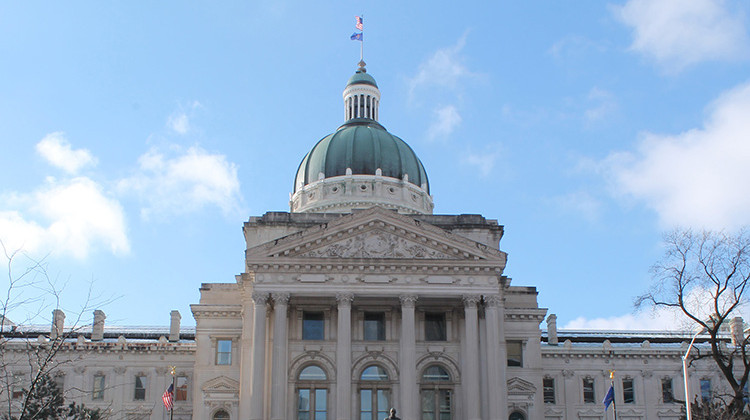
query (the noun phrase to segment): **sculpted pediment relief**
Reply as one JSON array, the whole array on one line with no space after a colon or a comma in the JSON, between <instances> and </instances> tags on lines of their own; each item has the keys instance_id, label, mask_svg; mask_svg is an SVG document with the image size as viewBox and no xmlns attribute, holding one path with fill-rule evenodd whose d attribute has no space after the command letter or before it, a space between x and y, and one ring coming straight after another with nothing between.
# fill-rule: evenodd
<instances>
[{"instance_id":1,"label":"sculpted pediment relief","mask_svg":"<svg viewBox=\"0 0 750 420\"><path fill-rule=\"evenodd\" d=\"M340 241L300 254L299 257L320 258L397 258L420 259L459 259L459 257L434 249L383 230L375 230L365 233L361 233Z\"/></svg>"},{"instance_id":2,"label":"sculpted pediment relief","mask_svg":"<svg viewBox=\"0 0 750 420\"><path fill-rule=\"evenodd\" d=\"M239 382L233 379L229 378L225 376L221 376L205 382L201 388L205 392L238 392L239 388Z\"/></svg>"},{"instance_id":3,"label":"sculpted pediment relief","mask_svg":"<svg viewBox=\"0 0 750 420\"><path fill-rule=\"evenodd\" d=\"M405 215L378 208L373 208L337 219L326 224L309 228L305 230L247 250L247 262L268 259L337 259L413 259L436 260L491 260L504 263L506 257L505 253Z\"/></svg>"}]
</instances>

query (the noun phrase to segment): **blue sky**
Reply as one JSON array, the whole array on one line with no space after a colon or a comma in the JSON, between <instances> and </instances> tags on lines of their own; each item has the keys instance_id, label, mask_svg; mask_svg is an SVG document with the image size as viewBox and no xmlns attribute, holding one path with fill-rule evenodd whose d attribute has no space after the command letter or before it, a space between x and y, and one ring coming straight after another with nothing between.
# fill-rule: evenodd
<instances>
[{"instance_id":1,"label":"blue sky","mask_svg":"<svg viewBox=\"0 0 750 420\"><path fill-rule=\"evenodd\" d=\"M296 168L306 151L343 122L342 89L359 62L359 43L350 40L356 14L365 15L365 62L381 88L380 123L413 146L428 172L437 214L479 213L506 226L501 248L510 254L506 271L515 285L537 286L540 305L558 315L558 325L579 328L660 328L675 320L633 313L632 300L652 283L648 268L661 256L661 233L676 226L733 230L750 223L750 48L748 4L740 1L631 0L626 2L383 2L371 3L257 1L253 2L89 2L55 3L2 2L0 13L0 237L7 248L44 261L52 281L63 290L61 305L69 314L79 311L89 288L113 325L167 325L171 309L179 309L186 325L194 324L188 305L197 302L202 282L231 282L243 269L242 222L268 211L286 211ZM49 320L49 309L40 303L10 313L17 321L42 308L38 322ZM25 288L16 301L42 292Z\"/></svg>"}]
</instances>

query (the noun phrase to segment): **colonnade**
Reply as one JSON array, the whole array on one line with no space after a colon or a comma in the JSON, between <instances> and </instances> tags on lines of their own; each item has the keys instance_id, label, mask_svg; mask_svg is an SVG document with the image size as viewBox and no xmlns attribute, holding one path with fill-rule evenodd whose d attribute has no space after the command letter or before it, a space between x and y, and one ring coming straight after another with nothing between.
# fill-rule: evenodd
<instances>
[{"instance_id":1,"label":"colonnade","mask_svg":"<svg viewBox=\"0 0 750 420\"><path fill-rule=\"evenodd\" d=\"M244 321L242 343L251 347L243 347L241 363L240 400L240 420L265 420L264 414L266 359L266 317L269 293L253 293L251 297L244 299L243 304ZM507 395L505 375L506 359L502 315L504 311L501 295L484 296L485 310L485 346L481 351L487 354L486 363L487 385L490 391L488 401L483 402L487 410L486 417L491 420L507 420ZM405 420L416 420L420 418L418 378L416 368L416 325L415 308L418 297L414 295L400 295L401 323L399 342L399 373L400 399L399 416ZM350 293L340 293L336 295L338 314L336 353L335 416L335 420L349 420L353 418L351 373L352 365L351 306L355 296ZM288 293L273 293L271 297L274 303L273 332L274 336L271 373L270 420L284 420L287 414L288 304L290 297ZM480 337L478 309L480 296L463 296L465 324L463 339L467 342L463 349L477 354L467 355L461 381L464 391L464 404L467 420L478 420L482 418L480 395ZM464 416L456 413L459 418Z\"/></svg>"}]
</instances>

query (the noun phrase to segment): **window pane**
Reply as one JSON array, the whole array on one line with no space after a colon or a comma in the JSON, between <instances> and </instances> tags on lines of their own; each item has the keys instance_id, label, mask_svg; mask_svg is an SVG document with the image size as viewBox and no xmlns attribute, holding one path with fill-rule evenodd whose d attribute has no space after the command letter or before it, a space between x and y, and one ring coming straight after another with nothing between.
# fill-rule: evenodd
<instances>
[{"instance_id":1,"label":"window pane","mask_svg":"<svg viewBox=\"0 0 750 420\"><path fill-rule=\"evenodd\" d=\"M584 403L596 403L594 388L594 383L593 379L589 378L583 378L583 395Z\"/></svg>"},{"instance_id":2,"label":"window pane","mask_svg":"<svg viewBox=\"0 0 750 420\"><path fill-rule=\"evenodd\" d=\"M421 394L422 406L422 420L435 420L435 391L431 390L422 390Z\"/></svg>"},{"instance_id":3,"label":"window pane","mask_svg":"<svg viewBox=\"0 0 750 420\"><path fill-rule=\"evenodd\" d=\"M308 389L300 389L299 392L298 410L301 412L304 411L309 411L310 407L310 390Z\"/></svg>"},{"instance_id":4,"label":"window pane","mask_svg":"<svg viewBox=\"0 0 750 420\"><path fill-rule=\"evenodd\" d=\"M711 383L710 379L701 379L700 381L701 397L704 403L709 402L711 399Z\"/></svg>"},{"instance_id":5,"label":"window pane","mask_svg":"<svg viewBox=\"0 0 750 420\"><path fill-rule=\"evenodd\" d=\"M146 376L136 376L135 381L134 400L145 400L146 392Z\"/></svg>"},{"instance_id":6,"label":"window pane","mask_svg":"<svg viewBox=\"0 0 750 420\"><path fill-rule=\"evenodd\" d=\"M105 376L101 375L95 375L94 378L92 397L93 400L100 400L104 398L104 392Z\"/></svg>"},{"instance_id":7,"label":"window pane","mask_svg":"<svg viewBox=\"0 0 750 420\"><path fill-rule=\"evenodd\" d=\"M674 402L674 395L672 387L672 378L662 378L662 395L664 403L670 403Z\"/></svg>"},{"instance_id":8,"label":"window pane","mask_svg":"<svg viewBox=\"0 0 750 420\"><path fill-rule=\"evenodd\" d=\"M361 376L361 380L366 381L381 381L388 380L388 376L386 371L382 367L378 366L368 366L363 372Z\"/></svg>"},{"instance_id":9,"label":"window pane","mask_svg":"<svg viewBox=\"0 0 750 420\"><path fill-rule=\"evenodd\" d=\"M303 340L324 340L324 314L321 312L303 312Z\"/></svg>"},{"instance_id":10,"label":"window pane","mask_svg":"<svg viewBox=\"0 0 750 420\"><path fill-rule=\"evenodd\" d=\"M370 390L364 389L360 391L360 420L372 420L372 391Z\"/></svg>"},{"instance_id":11,"label":"window pane","mask_svg":"<svg viewBox=\"0 0 750 420\"><path fill-rule=\"evenodd\" d=\"M439 404L440 420L450 420L451 416L451 394L450 390L439 390Z\"/></svg>"},{"instance_id":12,"label":"window pane","mask_svg":"<svg viewBox=\"0 0 750 420\"><path fill-rule=\"evenodd\" d=\"M365 313L364 318L364 340L371 341L381 341L385 340L385 314L381 313Z\"/></svg>"},{"instance_id":13,"label":"window pane","mask_svg":"<svg viewBox=\"0 0 750 420\"><path fill-rule=\"evenodd\" d=\"M389 392L386 390L377 390L377 419L383 419L388 417L390 405L389 402Z\"/></svg>"},{"instance_id":14,"label":"window pane","mask_svg":"<svg viewBox=\"0 0 750 420\"><path fill-rule=\"evenodd\" d=\"M446 341L447 337L446 330L446 322L445 313L425 313L425 341Z\"/></svg>"},{"instance_id":15,"label":"window pane","mask_svg":"<svg viewBox=\"0 0 750 420\"><path fill-rule=\"evenodd\" d=\"M216 412L213 417L213 420L229 420L230 418L229 414L225 411L224 410L220 410Z\"/></svg>"},{"instance_id":16,"label":"window pane","mask_svg":"<svg viewBox=\"0 0 750 420\"><path fill-rule=\"evenodd\" d=\"M436 382L434 381L442 382L447 381L451 381L451 378L449 374L445 369L440 366L436 365L432 365L425 369L422 377L423 381Z\"/></svg>"},{"instance_id":17,"label":"window pane","mask_svg":"<svg viewBox=\"0 0 750 420\"><path fill-rule=\"evenodd\" d=\"M326 380L327 377L323 369L315 365L311 365L303 369L299 375L299 380Z\"/></svg>"},{"instance_id":18,"label":"window pane","mask_svg":"<svg viewBox=\"0 0 750 420\"><path fill-rule=\"evenodd\" d=\"M631 404L635 402L634 383L632 379L623 379L622 384L623 382L623 401L627 404Z\"/></svg>"},{"instance_id":19,"label":"window pane","mask_svg":"<svg viewBox=\"0 0 750 420\"><path fill-rule=\"evenodd\" d=\"M555 387L554 378L543 378L543 391L544 403L549 404L555 404Z\"/></svg>"},{"instance_id":20,"label":"window pane","mask_svg":"<svg viewBox=\"0 0 750 420\"><path fill-rule=\"evenodd\" d=\"M507 353L507 366L520 367L522 366L522 342L513 340L511 341L507 341L506 345Z\"/></svg>"},{"instance_id":21,"label":"window pane","mask_svg":"<svg viewBox=\"0 0 750 420\"><path fill-rule=\"evenodd\" d=\"M326 420L327 416L327 391L324 389L315 390L315 420Z\"/></svg>"},{"instance_id":22,"label":"window pane","mask_svg":"<svg viewBox=\"0 0 750 420\"><path fill-rule=\"evenodd\" d=\"M187 399L188 382L188 378L183 376L179 376L176 378L175 401L186 401Z\"/></svg>"},{"instance_id":23,"label":"window pane","mask_svg":"<svg viewBox=\"0 0 750 420\"><path fill-rule=\"evenodd\" d=\"M216 365L231 365L232 340L218 340L217 342Z\"/></svg>"}]
</instances>

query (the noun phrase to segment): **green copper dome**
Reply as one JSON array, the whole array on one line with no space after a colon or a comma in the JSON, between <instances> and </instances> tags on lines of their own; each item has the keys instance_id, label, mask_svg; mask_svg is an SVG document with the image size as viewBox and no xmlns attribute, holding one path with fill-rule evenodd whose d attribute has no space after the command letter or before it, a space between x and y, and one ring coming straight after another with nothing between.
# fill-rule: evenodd
<instances>
[{"instance_id":1,"label":"green copper dome","mask_svg":"<svg viewBox=\"0 0 750 420\"><path fill-rule=\"evenodd\" d=\"M362 69L358 69L353 76L352 75L348 81L347 86L355 84L366 84L371 85L377 88L377 84L374 78Z\"/></svg>"},{"instance_id":2,"label":"green copper dome","mask_svg":"<svg viewBox=\"0 0 750 420\"><path fill-rule=\"evenodd\" d=\"M295 180L294 192L301 186L307 185L318 180L320 172L327 178L346 175L347 168L351 168L352 175L376 175L376 170L381 168L382 176L401 179L408 174L408 181L421 188L424 184L429 195L429 185L426 172L420 160L409 146L400 138L391 134L379 123L371 119L355 118L348 121L331 134L321 139L303 159L299 166Z\"/></svg>"}]
</instances>

